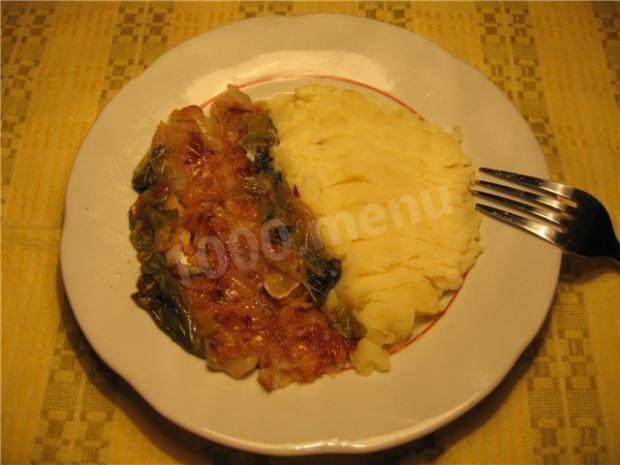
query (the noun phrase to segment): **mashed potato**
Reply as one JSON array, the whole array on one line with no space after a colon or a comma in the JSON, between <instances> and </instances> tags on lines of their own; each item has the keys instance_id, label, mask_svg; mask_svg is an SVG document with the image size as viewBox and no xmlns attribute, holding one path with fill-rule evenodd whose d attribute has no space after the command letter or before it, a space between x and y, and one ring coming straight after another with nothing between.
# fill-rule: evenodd
<instances>
[{"instance_id":1,"label":"mashed potato","mask_svg":"<svg viewBox=\"0 0 620 465\"><path fill-rule=\"evenodd\" d=\"M317 230L328 252L342 260L342 276L329 298L328 305L344 305L366 328L366 334L352 355L352 364L362 374L390 369L385 345L406 341L411 335L416 314L433 314L441 310L440 299L445 292L459 288L479 252L479 218L475 210L475 203L468 189L473 172L470 160L461 152L458 132L447 133L400 106L383 104L370 95L328 86L306 86L294 92L273 97L268 104L280 141L274 152L276 163L318 219Z\"/></svg>"}]
</instances>

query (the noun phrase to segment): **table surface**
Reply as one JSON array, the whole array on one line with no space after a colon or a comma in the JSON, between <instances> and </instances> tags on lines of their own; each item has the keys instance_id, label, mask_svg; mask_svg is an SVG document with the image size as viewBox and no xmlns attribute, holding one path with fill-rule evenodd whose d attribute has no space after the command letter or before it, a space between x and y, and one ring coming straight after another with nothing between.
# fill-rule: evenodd
<instances>
[{"instance_id":1,"label":"table surface","mask_svg":"<svg viewBox=\"0 0 620 465\"><path fill-rule=\"evenodd\" d=\"M620 364L620 283L617 271L610 263L565 257L555 299L543 328L501 385L484 401L461 418L422 439L397 448L369 455L290 459L260 456L225 448L189 434L162 418L96 356L77 327L63 290L58 257L66 184L77 149L101 109L126 82L141 72L161 54L193 36L229 22L261 15L298 15L325 11L374 18L414 31L434 41L490 78L512 101L530 125L546 157L554 179L588 190L608 205L616 225L620 225L619 170L620 115L620 3L506 3L284 2L134 3L2 3L2 463L120 463L124 464L199 463L260 464L283 463L377 464L416 463L461 464L615 464L620 463Z\"/></svg>"}]
</instances>

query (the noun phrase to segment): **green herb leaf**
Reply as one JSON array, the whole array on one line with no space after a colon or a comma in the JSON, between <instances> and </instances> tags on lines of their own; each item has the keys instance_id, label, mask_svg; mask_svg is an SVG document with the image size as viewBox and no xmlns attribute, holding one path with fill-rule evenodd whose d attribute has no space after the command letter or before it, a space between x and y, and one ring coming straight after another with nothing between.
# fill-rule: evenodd
<instances>
[{"instance_id":1,"label":"green herb leaf","mask_svg":"<svg viewBox=\"0 0 620 465\"><path fill-rule=\"evenodd\" d=\"M349 339L356 338L360 338L364 336L366 332L365 327L348 311L342 306L338 305L333 307L329 307L325 306L323 312L327 319L331 327L343 336Z\"/></svg>"},{"instance_id":2,"label":"green herb leaf","mask_svg":"<svg viewBox=\"0 0 620 465\"><path fill-rule=\"evenodd\" d=\"M326 300L328 292L336 285L341 273L341 262L337 259L328 259L316 249L311 249L305 246L301 250L304 261L302 267L302 282L309 292L316 303L321 304Z\"/></svg>"},{"instance_id":3,"label":"green herb leaf","mask_svg":"<svg viewBox=\"0 0 620 465\"><path fill-rule=\"evenodd\" d=\"M138 253L138 257L142 265L142 274L138 281L138 292L132 295L137 304L147 310L153 319L160 328L187 351L193 354L204 358L204 340L196 325L185 301L184 295L179 283L170 273L160 255L149 250Z\"/></svg>"},{"instance_id":4,"label":"green herb leaf","mask_svg":"<svg viewBox=\"0 0 620 465\"><path fill-rule=\"evenodd\" d=\"M132 184L135 190L142 192L146 190L158 182L158 181L163 174L165 157L167 150L166 146L162 145L158 145L148 152L140 162L134 172L132 179Z\"/></svg>"}]
</instances>

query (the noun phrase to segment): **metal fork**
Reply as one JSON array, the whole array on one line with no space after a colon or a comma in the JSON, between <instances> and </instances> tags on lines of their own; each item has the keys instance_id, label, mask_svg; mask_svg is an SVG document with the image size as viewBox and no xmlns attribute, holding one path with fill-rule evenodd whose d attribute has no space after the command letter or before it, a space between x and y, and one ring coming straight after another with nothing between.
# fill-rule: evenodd
<instances>
[{"instance_id":1,"label":"metal fork","mask_svg":"<svg viewBox=\"0 0 620 465\"><path fill-rule=\"evenodd\" d=\"M556 182L520 174L488 168L479 168L480 172L526 188L525 190L503 184L481 180L477 180L471 190L480 198L491 201L502 207L508 208L523 215L500 209L489 205L478 203L477 208L484 213L537 236L559 247L565 252L588 257L608 257L620 264L620 245L614 231L610 217L606 209L596 198L582 190Z\"/></svg>"}]
</instances>

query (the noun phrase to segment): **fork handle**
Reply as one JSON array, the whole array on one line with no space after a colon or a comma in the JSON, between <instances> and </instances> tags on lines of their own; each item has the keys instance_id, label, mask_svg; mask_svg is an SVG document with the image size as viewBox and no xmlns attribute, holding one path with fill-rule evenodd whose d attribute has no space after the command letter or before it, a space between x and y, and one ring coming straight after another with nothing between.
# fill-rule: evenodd
<instances>
[{"instance_id":1,"label":"fork handle","mask_svg":"<svg viewBox=\"0 0 620 465\"><path fill-rule=\"evenodd\" d=\"M617 242L615 247L610 256L611 259L615 261L617 265L620 265L620 242Z\"/></svg>"}]
</instances>

